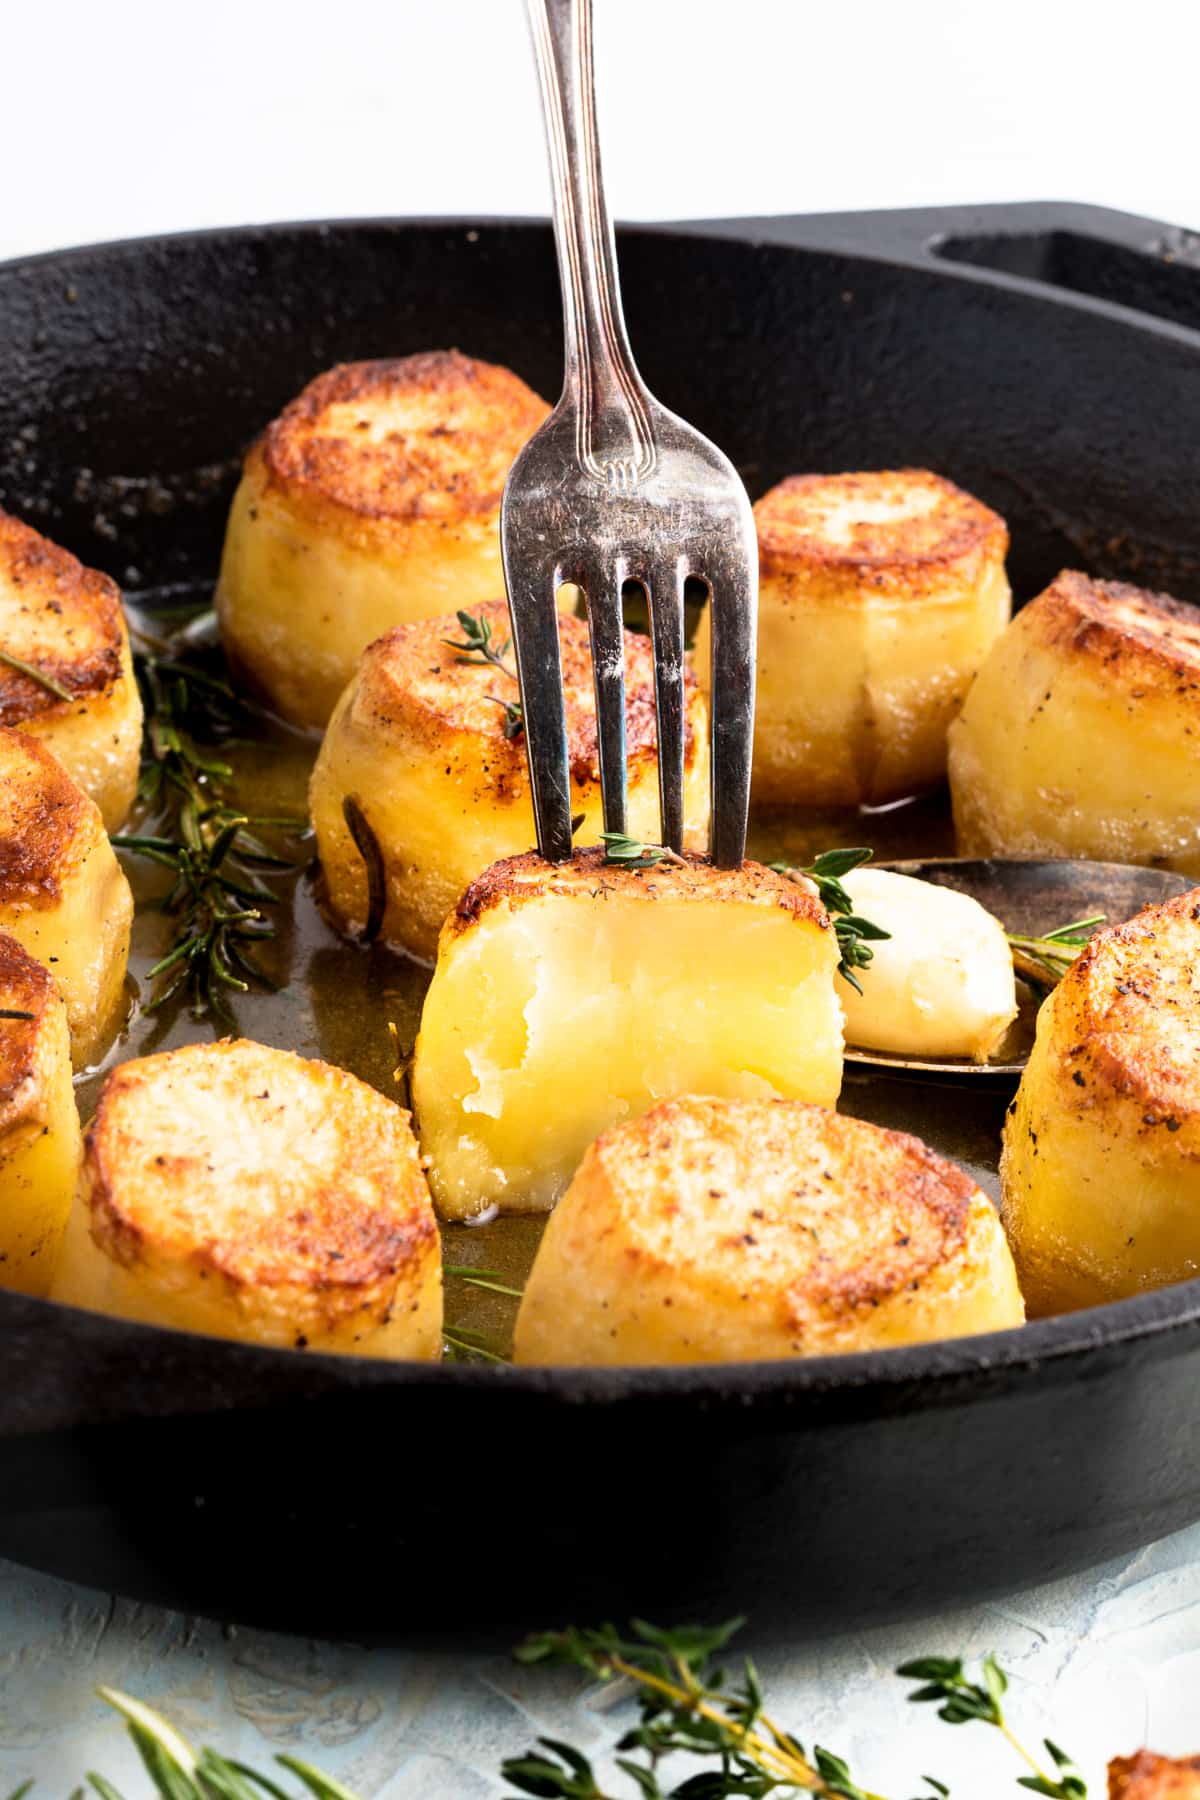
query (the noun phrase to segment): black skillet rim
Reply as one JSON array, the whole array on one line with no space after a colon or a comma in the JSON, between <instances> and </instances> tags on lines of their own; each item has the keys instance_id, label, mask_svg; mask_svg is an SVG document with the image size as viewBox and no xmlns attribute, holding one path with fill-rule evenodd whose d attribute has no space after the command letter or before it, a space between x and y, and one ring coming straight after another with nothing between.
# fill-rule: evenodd
<instances>
[{"instance_id":1,"label":"black skillet rim","mask_svg":"<svg viewBox=\"0 0 1200 1800\"><path fill-rule=\"evenodd\" d=\"M627 1397L690 1395L714 1400L852 1395L883 1400L898 1389L921 1406L958 1403L966 1384L978 1398L988 1391L1010 1391L1016 1373L1040 1380L1074 1380L1079 1357L1136 1346L1164 1355L1200 1329L1200 1275L1146 1294L988 1334L836 1356L680 1366L633 1365L611 1368L443 1365L305 1353L201 1336L93 1313L26 1296L0 1293L0 1335L12 1310L45 1327L63 1311L86 1323L85 1334L194 1352L201 1343L212 1346L215 1356L268 1372L320 1375L324 1386L481 1385L575 1403L613 1404ZM361 216L218 226L100 241L0 260L0 278L59 263L116 259L127 253L215 240L250 241L285 235L314 235L415 227L466 232L515 227L550 234L547 220L528 216ZM1109 300L990 268L946 263L932 255L937 232L911 242L899 257L943 280L1004 287L1054 305L1093 313L1192 350L1200 350L1200 333ZM794 218L797 226L853 222L855 214L747 218L737 236L749 246L804 250L800 237L787 244L762 227ZM728 239L735 221L691 221L621 225L620 235ZM868 241L841 240L837 248L850 260L891 263L898 259L898 245L874 254ZM917 209L910 216L930 223L970 209ZM1131 215L1088 207L1091 216L1125 223ZM889 216L863 213L863 221Z\"/></svg>"}]
</instances>

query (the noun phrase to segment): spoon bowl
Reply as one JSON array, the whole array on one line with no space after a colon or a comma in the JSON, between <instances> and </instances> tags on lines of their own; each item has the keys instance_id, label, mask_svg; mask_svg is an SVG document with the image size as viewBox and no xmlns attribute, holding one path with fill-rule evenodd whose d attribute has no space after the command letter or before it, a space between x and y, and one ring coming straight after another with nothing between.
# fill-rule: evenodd
<instances>
[{"instance_id":1,"label":"spoon bowl","mask_svg":"<svg viewBox=\"0 0 1200 1800\"><path fill-rule=\"evenodd\" d=\"M1037 937L1071 920L1103 914L1108 925L1124 922L1143 909L1197 885L1191 878L1175 871L1127 864L1058 859L978 858L936 858L880 862L880 868L957 890L975 899L1011 933ZM1023 1071L1032 1045L1040 997L1017 976L1018 1015L990 1060L980 1064L966 1058L925 1059L847 1045L845 1063L899 1076L1016 1081Z\"/></svg>"}]
</instances>

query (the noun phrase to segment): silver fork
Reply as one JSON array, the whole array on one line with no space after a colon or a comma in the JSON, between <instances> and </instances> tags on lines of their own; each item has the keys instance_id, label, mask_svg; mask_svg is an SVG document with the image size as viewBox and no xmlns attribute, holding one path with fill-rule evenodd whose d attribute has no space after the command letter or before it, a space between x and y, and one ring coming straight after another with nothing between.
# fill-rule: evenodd
<instances>
[{"instance_id":1,"label":"silver fork","mask_svg":"<svg viewBox=\"0 0 1200 1800\"><path fill-rule=\"evenodd\" d=\"M595 111L591 0L528 0L543 99L553 191L555 232L564 308L565 369L563 394L553 412L514 462L503 496L501 536L540 853L551 862L571 855L571 805L555 591L569 581L584 591L593 653L604 829L622 833L626 827L625 685L622 628L622 584L637 581L647 592L654 652L662 842L676 851L682 848L685 732L684 583L691 576L706 584L712 613L711 732L712 858L719 867L737 867L744 856L753 728L758 545L749 500L733 465L707 438L654 400L637 373L626 334L618 286L614 238L603 191Z\"/></svg>"}]
</instances>

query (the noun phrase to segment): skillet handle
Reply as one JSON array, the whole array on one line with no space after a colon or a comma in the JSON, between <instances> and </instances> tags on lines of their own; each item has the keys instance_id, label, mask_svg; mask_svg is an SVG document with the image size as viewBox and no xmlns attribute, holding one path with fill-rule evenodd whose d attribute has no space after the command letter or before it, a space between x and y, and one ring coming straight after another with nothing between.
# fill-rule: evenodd
<instances>
[{"instance_id":1,"label":"skillet handle","mask_svg":"<svg viewBox=\"0 0 1200 1800\"><path fill-rule=\"evenodd\" d=\"M961 273L964 279L1072 294L1114 305L1200 332L1200 233L1164 222L1100 207L1064 202L1030 202L809 216L796 215L701 222L705 231L819 250L865 255Z\"/></svg>"}]
</instances>

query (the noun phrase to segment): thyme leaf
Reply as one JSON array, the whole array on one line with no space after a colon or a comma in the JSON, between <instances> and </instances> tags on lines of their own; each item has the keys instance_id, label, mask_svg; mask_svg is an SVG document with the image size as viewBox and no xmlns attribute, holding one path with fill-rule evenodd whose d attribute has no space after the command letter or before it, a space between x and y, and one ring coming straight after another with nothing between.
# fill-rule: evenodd
<instances>
[{"instance_id":1,"label":"thyme leaf","mask_svg":"<svg viewBox=\"0 0 1200 1800\"><path fill-rule=\"evenodd\" d=\"M443 644L457 652L457 660L464 662L492 665L516 682L520 682L517 672L505 659L510 646L507 638L496 642L488 616L459 609L456 615L464 635L462 640L444 639ZM487 698L505 710L504 735L510 741L521 735L524 729L521 700L505 700L489 694Z\"/></svg>"},{"instance_id":2,"label":"thyme leaf","mask_svg":"<svg viewBox=\"0 0 1200 1800\"><path fill-rule=\"evenodd\" d=\"M867 846L831 849L818 855L810 865L796 866L780 861L767 865L774 871L802 885L812 886L834 925L839 952L838 972L859 994L863 991L855 970L867 967L874 957L869 943L889 939L891 934L871 921L855 913L852 901L840 878L871 860L874 852Z\"/></svg>"},{"instance_id":3,"label":"thyme leaf","mask_svg":"<svg viewBox=\"0 0 1200 1800\"><path fill-rule=\"evenodd\" d=\"M896 1674L917 1680L922 1684L908 1695L909 1702L937 1704L939 1718L950 1724L983 1723L996 1728L1033 1773L1016 1777L1018 1785L1055 1800L1086 1800L1087 1785L1072 1759L1049 1739L1043 1740L1054 1771L1049 1773L1014 1735L1005 1717L1003 1703L1009 1680L991 1652L981 1660L979 1681L969 1680L962 1659L936 1656L915 1659L898 1666Z\"/></svg>"},{"instance_id":4,"label":"thyme leaf","mask_svg":"<svg viewBox=\"0 0 1200 1800\"><path fill-rule=\"evenodd\" d=\"M605 849L604 862L610 865L639 866L650 867L664 861L683 864L686 859L668 847L657 844L645 844L622 833L606 831L600 834Z\"/></svg>"}]
</instances>

